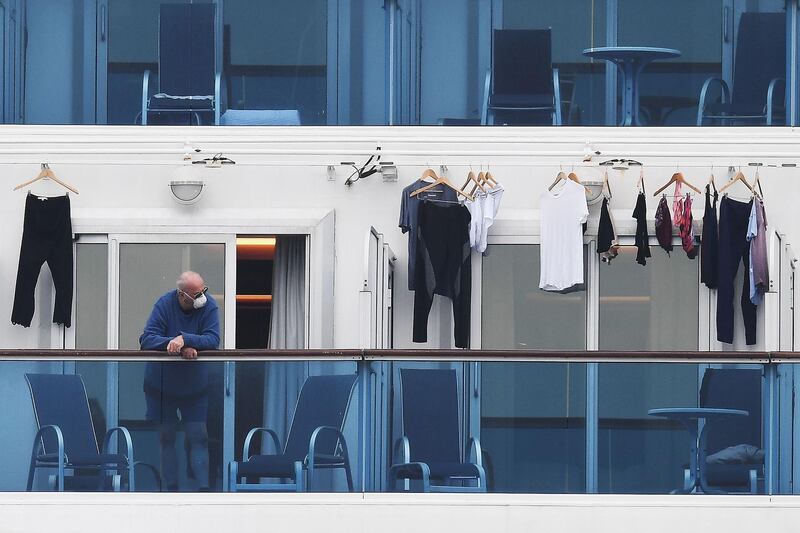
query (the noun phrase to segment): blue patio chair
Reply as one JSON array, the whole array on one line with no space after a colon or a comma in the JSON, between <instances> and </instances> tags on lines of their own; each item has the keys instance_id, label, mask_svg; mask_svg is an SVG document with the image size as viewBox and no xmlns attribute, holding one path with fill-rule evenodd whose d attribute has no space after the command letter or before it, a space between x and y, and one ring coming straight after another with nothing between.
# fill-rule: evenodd
<instances>
[{"instance_id":1,"label":"blue patio chair","mask_svg":"<svg viewBox=\"0 0 800 533\"><path fill-rule=\"evenodd\" d=\"M748 411L749 415L745 417L730 417L712 427L708 432L706 442L706 449L709 454L716 454L721 457L722 463L707 462L705 468L705 485L717 491L726 493L737 492L757 494L757 479L763 476L763 451L761 459L754 459L754 453L745 453L744 445L753 450L762 450L762 373L760 369L720 369L708 368L704 373L699 396L699 406L704 407L739 409Z\"/></svg>"},{"instance_id":2,"label":"blue patio chair","mask_svg":"<svg viewBox=\"0 0 800 533\"><path fill-rule=\"evenodd\" d=\"M698 108L697 125L702 126L708 119L722 123L747 122L751 123L764 122L771 126L776 116L785 116L786 28L786 13L761 13L747 12L741 14L736 42L732 89L722 78L714 77L708 78L702 86ZM709 91L715 83L721 88L721 103L709 102Z\"/></svg>"},{"instance_id":3,"label":"blue patio chair","mask_svg":"<svg viewBox=\"0 0 800 533\"><path fill-rule=\"evenodd\" d=\"M110 428L104 436L102 452L99 450L83 379L78 375L44 374L24 374L31 393L34 413L38 428L32 450L27 487L28 492L32 490L36 470L41 468L56 469L56 475L49 477L59 491L70 490L121 490L124 486L131 492L135 491L133 448L131 436L125 427ZM126 454L111 453L109 449L111 437L118 432L126 445Z\"/></svg>"},{"instance_id":4,"label":"blue patio chair","mask_svg":"<svg viewBox=\"0 0 800 533\"><path fill-rule=\"evenodd\" d=\"M356 374L342 375L312 376L306 380L301 390L287 438L285 448L281 449L277 432L264 427L251 429L245 439L241 461L232 461L229 465L229 491L304 491L312 487L315 473L320 469L344 469L349 492L354 490L346 442L342 430L356 378ZM250 445L253 437L263 432L270 436L276 450L275 454L250 455ZM292 481L267 483L260 482L264 478L287 479ZM259 483L248 483L247 478L258 478ZM304 481L304 470L308 475Z\"/></svg>"},{"instance_id":5,"label":"blue patio chair","mask_svg":"<svg viewBox=\"0 0 800 533\"><path fill-rule=\"evenodd\" d=\"M214 124L219 124L220 110L221 78L216 68L215 4L211 3L195 4L164 4L160 5L158 53L158 87L154 95L150 94L150 70L146 70L143 76L141 122L144 126L153 119L159 123L178 124L202 123L202 117L213 117Z\"/></svg>"},{"instance_id":6,"label":"blue patio chair","mask_svg":"<svg viewBox=\"0 0 800 533\"><path fill-rule=\"evenodd\" d=\"M484 99L481 117L482 124L494 124L496 112L526 116L534 114L549 114L553 125L562 125L561 99L558 69L552 66L551 29L538 30L493 30L492 65L486 75L484 87Z\"/></svg>"},{"instance_id":7,"label":"blue patio chair","mask_svg":"<svg viewBox=\"0 0 800 533\"><path fill-rule=\"evenodd\" d=\"M457 386L455 370L435 370L401 369L402 407L403 436L395 444L396 462L389 469L389 490L395 490L398 480L421 480L423 492L486 492L486 475L482 463L481 447L478 439L470 438L467 444L469 449L467 461L463 459L460 443Z\"/></svg>"}]
</instances>

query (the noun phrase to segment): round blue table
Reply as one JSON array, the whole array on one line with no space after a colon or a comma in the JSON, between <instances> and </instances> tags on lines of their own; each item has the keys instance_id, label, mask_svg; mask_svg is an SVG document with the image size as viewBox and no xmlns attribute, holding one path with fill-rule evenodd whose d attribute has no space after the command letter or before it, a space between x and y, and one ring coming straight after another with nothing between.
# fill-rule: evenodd
<instances>
[{"instance_id":1,"label":"round blue table","mask_svg":"<svg viewBox=\"0 0 800 533\"><path fill-rule=\"evenodd\" d=\"M622 103L623 126L640 125L638 116L639 98L638 86L640 73L646 65L655 60L672 58L681 56L680 50L666 48L623 46L613 46L611 47L598 47L585 49L582 53L587 57L609 61L615 63L622 73L624 89Z\"/></svg>"},{"instance_id":2,"label":"round blue table","mask_svg":"<svg viewBox=\"0 0 800 533\"><path fill-rule=\"evenodd\" d=\"M690 476L685 485L682 492L689 493L695 492L712 493L721 492L707 486L705 473L706 465L706 444L707 432L712 425L722 419L734 416L748 416L749 412L745 410L718 408L693 407L689 408L660 408L648 410L648 415L675 420L681 423L689 433L692 438L690 448ZM700 420L705 422L700 428Z\"/></svg>"}]
</instances>

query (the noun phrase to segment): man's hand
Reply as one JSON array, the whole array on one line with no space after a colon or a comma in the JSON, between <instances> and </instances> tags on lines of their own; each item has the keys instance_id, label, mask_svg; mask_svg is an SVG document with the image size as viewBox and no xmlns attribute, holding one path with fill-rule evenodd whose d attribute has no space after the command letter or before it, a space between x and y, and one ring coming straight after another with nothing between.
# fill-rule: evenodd
<instances>
[{"instance_id":1,"label":"man's hand","mask_svg":"<svg viewBox=\"0 0 800 533\"><path fill-rule=\"evenodd\" d=\"M180 354L183 359L192 360L197 359L198 353L196 349L192 347L185 346L181 349Z\"/></svg>"},{"instance_id":2,"label":"man's hand","mask_svg":"<svg viewBox=\"0 0 800 533\"><path fill-rule=\"evenodd\" d=\"M176 355L180 354L184 345L184 340L181 334L173 339L169 342L167 348L167 352L171 354Z\"/></svg>"}]
</instances>

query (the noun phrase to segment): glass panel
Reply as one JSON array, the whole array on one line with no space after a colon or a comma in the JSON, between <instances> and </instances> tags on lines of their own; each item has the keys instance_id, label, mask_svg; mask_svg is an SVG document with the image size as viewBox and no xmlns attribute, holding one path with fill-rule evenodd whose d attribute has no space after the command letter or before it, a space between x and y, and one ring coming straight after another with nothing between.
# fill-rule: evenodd
<instances>
[{"instance_id":1,"label":"glass panel","mask_svg":"<svg viewBox=\"0 0 800 533\"><path fill-rule=\"evenodd\" d=\"M619 45L661 47L676 49L682 53L678 58L657 60L645 67L640 83L640 111L643 125L695 125L698 119L698 103L703 106L703 125L762 125L766 123L765 111L770 80L786 77L786 24L784 0L759 2L708 0L683 0L666 3L656 0L619 0ZM785 124L783 83L776 86L772 101L775 105L773 124ZM712 83L704 103L699 101L704 83L710 78L722 78L732 91L731 97L721 101L722 92L719 83Z\"/></svg>"},{"instance_id":2,"label":"glass panel","mask_svg":"<svg viewBox=\"0 0 800 533\"><path fill-rule=\"evenodd\" d=\"M107 349L108 282L108 243L87 243L77 242L76 247L76 287L75 346L79 349Z\"/></svg>"},{"instance_id":3,"label":"glass panel","mask_svg":"<svg viewBox=\"0 0 800 533\"><path fill-rule=\"evenodd\" d=\"M76 274L75 301L76 313L74 325L75 329L75 348L80 349L90 349L94 350L107 348L108 316L108 243L89 243L77 242L75 249ZM103 435L109 426L109 410L114 404L109 404L107 371L109 367L108 363L100 362L76 362L76 370L83 378L87 393L96 435Z\"/></svg>"},{"instance_id":4,"label":"glass panel","mask_svg":"<svg viewBox=\"0 0 800 533\"><path fill-rule=\"evenodd\" d=\"M481 368L481 437L484 450L492 466L489 488L498 492L583 492L585 482L585 390L586 368L585 364L549 363L508 363L482 363ZM482 349L539 349L586 350L586 292L581 291L563 295L539 290L539 245L490 245L482 261Z\"/></svg>"},{"instance_id":5,"label":"glass panel","mask_svg":"<svg viewBox=\"0 0 800 533\"><path fill-rule=\"evenodd\" d=\"M306 457L312 430L320 426L330 426L342 429L354 480L358 480L361 452L358 442L358 417L360 413L355 362L239 362L241 366L261 376L260 381L235 392L254 407L247 417L236 417L246 428L267 427L275 431L280 441L279 452L287 452L292 460L301 461ZM212 386L205 392L189 397L163 396L154 400L139 388L135 399L160 416L165 424L154 425L120 415L119 423L131 432L136 463L136 490L140 492L158 492L158 475L164 480L164 492L170 479L177 477L180 491L196 490L199 478L209 476L211 490L222 491L222 443L224 423L221 399L222 385L212 381ZM67 457L96 453L89 416L95 417L94 426L101 445L107 424L97 418L97 411L91 401L87 412L85 396L69 394L77 379L88 380L83 364L74 375L64 374L64 361L48 362L0 362L0 381L4 388L4 406L14 408L0 415L7 430L3 435L4 454L0 458L0 491L25 491L29 459L38 420L59 425L64 435ZM348 487L343 467L331 469L320 465L307 489L319 491L346 491ZM75 473L68 471L65 478L67 490L97 490L98 480L89 468ZM262 471L261 483L273 483L291 492L285 470ZM335 437L323 434L316 439L315 448L319 454L340 454ZM118 367L121 380L139 363L120 361L91 363L99 369ZM251 453L275 454L276 450L268 435L264 441L259 434L252 442ZM48 475L55 473L54 469L40 468L34 482L34 490L53 490L48 485ZM222 374L223 362L190 362L191 365L205 364L211 376ZM208 428L207 442L196 420L203 411ZM43 382L32 376L32 393L26 382L26 374L38 374ZM122 470L122 490L128 490L128 475ZM174 363L152 362L162 370ZM235 451L235 460L241 461L240 446ZM108 480L101 486L108 491L112 488ZM32 394L36 399L36 417L33 411ZM181 423L175 421L176 412L180 414ZM47 453L55 453L56 448L46 448ZM259 479L250 478L246 482L257 483ZM112 381L108 390L119 384ZM299 403L301 390L305 396ZM125 453L124 443L119 452Z\"/></svg>"},{"instance_id":6,"label":"glass panel","mask_svg":"<svg viewBox=\"0 0 800 533\"><path fill-rule=\"evenodd\" d=\"M668 492L680 486L682 464L686 461L687 437L679 424L653 418L647 415L648 409L659 407L697 407L698 365L652 364L601 364L599 372L599 411L600 421L599 450L600 492ZM610 264L600 268L599 307L599 349L604 350L698 350L698 260L689 260L679 247L669 256L656 247L652 248L652 256L644 267L635 262L636 247L622 246L618 257Z\"/></svg>"},{"instance_id":7,"label":"glass panel","mask_svg":"<svg viewBox=\"0 0 800 533\"><path fill-rule=\"evenodd\" d=\"M327 123L327 16L328 2L324 0L226 0L224 6L225 41L226 45L224 67L228 109L245 112L229 114L230 124L245 123L259 123L249 120L270 120L268 111L289 110L299 114L300 123L306 125L318 125ZM272 118L279 123L280 118Z\"/></svg>"},{"instance_id":8,"label":"glass panel","mask_svg":"<svg viewBox=\"0 0 800 533\"><path fill-rule=\"evenodd\" d=\"M605 123L605 65L603 61L593 60L581 54L584 49L606 45L607 5L606 0L575 0L556 2L545 0L504 0L503 5L503 29L552 29L552 56L553 66L559 68L562 109L562 123L566 125L597 125Z\"/></svg>"},{"instance_id":9,"label":"glass panel","mask_svg":"<svg viewBox=\"0 0 800 533\"><path fill-rule=\"evenodd\" d=\"M656 246L651 246L652 256L645 267L636 263L636 246L622 246L616 259L608 265L601 265L599 280L599 349L604 350L698 350L699 259L689 260L679 246L669 256Z\"/></svg>"},{"instance_id":10,"label":"glass panel","mask_svg":"<svg viewBox=\"0 0 800 533\"><path fill-rule=\"evenodd\" d=\"M209 444L209 457L203 471L208 468L208 482L211 489L222 489L222 407L224 394L223 363L210 363L199 361L173 362L161 372L151 363L129 363L119 369L119 423L136 427L144 452L143 460L155 464L159 462L158 450L159 432L166 430L168 439L174 440L175 431L169 420L175 416L174 411L184 405L186 420L206 424ZM175 282L182 271L193 270L200 273L219 307L221 331L223 338L225 250L225 244L122 243L120 247L120 275L119 348L124 349L139 349L138 339L155 302L162 294L175 288ZM168 463L172 469L162 473L165 489L184 488L198 489L205 477L188 478L186 465L174 470L175 461L182 460L169 455ZM193 398L201 388L205 392L205 410L202 403L181 404L188 397ZM186 365L192 365L192 378L169 384L179 373L190 372ZM178 458L186 458L182 447L178 438ZM143 388L151 389L151 394L143 394ZM195 425L188 431L201 431ZM157 385L161 382L160 395ZM207 415L202 421L204 410Z\"/></svg>"},{"instance_id":11,"label":"glass panel","mask_svg":"<svg viewBox=\"0 0 800 533\"><path fill-rule=\"evenodd\" d=\"M751 491L750 470L755 472L757 492L763 492L764 453L762 434L762 369L754 365L732 365L716 366L685 364L631 364L609 363L600 365L600 426L599 447L601 492L625 493L712 492L747 492ZM692 459L692 445L699 426L706 434L707 461L703 462L700 455ZM696 461L705 472L704 477L685 472Z\"/></svg>"},{"instance_id":12,"label":"glass panel","mask_svg":"<svg viewBox=\"0 0 800 533\"><path fill-rule=\"evenodd\" d=\"M141 124L142 79L145 71L150 70L152 75L150 82L150 95L159 93L159 15L162 4L199 4L216 3L212 0L171 0L167 2L160 0L108 0L108 64L99 67L106 67L108 72L107 93L107 120L109 124ZM181 117L163 118L163 122L189 123L184 113ZM205 123L213 123L213 118L204 115L199 119ZM149 123L159 122L151 117ZM209 35L209 39L214 39L214 35Z\"/></svg>"}]
</instances>

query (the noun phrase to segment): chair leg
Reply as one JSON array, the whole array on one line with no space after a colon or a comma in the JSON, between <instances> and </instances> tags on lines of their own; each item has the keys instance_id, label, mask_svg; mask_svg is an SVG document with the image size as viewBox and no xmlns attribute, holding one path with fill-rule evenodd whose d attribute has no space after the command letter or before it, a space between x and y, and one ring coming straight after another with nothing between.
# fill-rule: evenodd
<instances>
[{"instance_id":1,"label":"chair leg","mask_svg":"<svg viewBox=\"0 0 800 533\"><path fill-rule=\"evenodd\" d=\"M27 483L27 490L29 493L32 489L35 473L36 465L36 451L37 445L35 444L33 450L29 467L29 471Z\"/></svg>"},{"instance_id":2,"label":"chair leg","mask_svg":"<svg viewBox=\"0 0 800 533\"><path fill-rule=\"evenodd\" d=\"M353 492L354 489L352 475L351 470L349 465L349 461L346 460L344 466L346 477L349 492Z\"/></svg>"},{"instance_id":3,"label":"chair leg","mask_svg":"<svg viewBox=\"0 0 800 533\"><path fill-rule=\"evenodd\" d=\"M296 492L304 492L306 489L304 481L304 472L303 465L301 461L295 461L294 464ZM311 486L312 482L312 477L313 473L309 472L308 485Z\"/></svg>"},{"instance_id":4,"label":"chair leg","mask_svg":"<svg viewBox=\"0 0 800 533\"><path fill-rule=\"evenodd\" d=\"M229 469L228 476L228 492L237 492L237 486L238 480L237 481L238 472L238 463L235 461L230 461L228 469Z\"/></svg>"}]
</instances>

